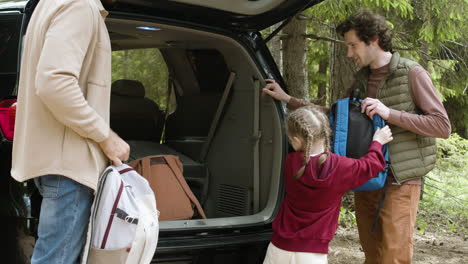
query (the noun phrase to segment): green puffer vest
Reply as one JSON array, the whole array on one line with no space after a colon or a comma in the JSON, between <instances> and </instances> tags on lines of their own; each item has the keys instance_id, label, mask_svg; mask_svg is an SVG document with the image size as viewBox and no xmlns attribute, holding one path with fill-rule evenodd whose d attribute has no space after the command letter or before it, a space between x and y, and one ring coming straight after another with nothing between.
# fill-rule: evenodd
<instances>
[{"instance_id":1,"label":"green puffer vest","mask_svg":"<svg viewBox=\"0 0 468 264\"><path fill-rule=\"evenodd\" d=\"M436 157L436 151L435 138L427 137L419 135L399 127L389 124L393 134L394 139L389 144L390 168L397 182L402 183L406 181L421 178L434 168ZM377 91L377 98L389 108L410 113L420 114L420 110L416 106L412 99L408 75L411 68L418 65L416 62L400 57L399 53L394 53L390 62L388 76L381 87ZM367 81L371 70L367 67L358 72L356 76L356 84L355 89L359 89L362 95L367 95Z\"/></svg>"}]
</instances>

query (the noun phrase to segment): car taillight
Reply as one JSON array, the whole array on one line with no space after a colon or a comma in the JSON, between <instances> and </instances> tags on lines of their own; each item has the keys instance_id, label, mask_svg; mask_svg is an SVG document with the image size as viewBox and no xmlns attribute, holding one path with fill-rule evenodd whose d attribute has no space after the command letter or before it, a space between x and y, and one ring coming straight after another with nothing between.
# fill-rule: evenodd
<instances>
[{"instance_id":1,"label":"car taillight","mask_svg":"<svg viewBox=\"0 0 468 264\"><path fill-rule=\"evenodd\" d=\"M9 121L9 126L12 131L15 125L16 108L17 103L15 102L10 106L8 111Z\"/></svg>"},{"instance_id":2,"label":"car taillight","mask_svg":"<svg viewBox=\"0 0 468 264\"><path fill-rule=\"evenodd\" d=\"M15 122L16 110L16 99L7 99L0 102L0 129L5 139L9 140L13 140Z\"/></svg>"}]
</instances>

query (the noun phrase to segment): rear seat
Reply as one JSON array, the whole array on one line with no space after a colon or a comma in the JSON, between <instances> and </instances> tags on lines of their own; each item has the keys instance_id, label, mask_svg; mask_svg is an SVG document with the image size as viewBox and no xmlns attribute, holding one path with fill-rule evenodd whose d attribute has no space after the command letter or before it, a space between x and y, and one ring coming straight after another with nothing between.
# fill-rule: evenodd
<instances>
[{"instance_id":1,"label":"rear seat","mask_svg":"<svg viewBox=\"0 0 468 264\"><path fill-rule=\"evenodd\" d=\"M111 91L110 114L110 126L119 136L126 140L149 140L158 142L160 141L164 123L164 112L160 110L157 104L153 101L145 96L145 89L142 83L138 81L121 79L116 81L112 84Z\"/></svg>"}]
</instances>

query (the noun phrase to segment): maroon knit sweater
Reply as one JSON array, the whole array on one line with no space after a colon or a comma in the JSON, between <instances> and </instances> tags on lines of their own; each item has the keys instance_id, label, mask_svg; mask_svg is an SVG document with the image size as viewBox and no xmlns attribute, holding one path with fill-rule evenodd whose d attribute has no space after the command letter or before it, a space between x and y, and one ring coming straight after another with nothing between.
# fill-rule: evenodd
<instances>
[{"instance_id":1,"label":"maroon knit sweater","mask_svg":"<svg viewBox=\"0 0 468 264\"><path fill-rule=\"evenodd\" d=\"M372 141L368 153L360 159L354 159L330 153L324 164L318 166L317 160L320 155L312 157L300 179L295 179L295 175L303 163L303 152L297 152L289 153L286 158L285 167L285 196L278 214L273 222L273 234L271 242L278 248L289 251L319 253L328 254L328 243L332 240L338 224L338 219L342 198L345 192L361 185L371 178L377 175L385 166L385 161L381 150L382 146L378 141Z\"/></svg>"}]
</instances>

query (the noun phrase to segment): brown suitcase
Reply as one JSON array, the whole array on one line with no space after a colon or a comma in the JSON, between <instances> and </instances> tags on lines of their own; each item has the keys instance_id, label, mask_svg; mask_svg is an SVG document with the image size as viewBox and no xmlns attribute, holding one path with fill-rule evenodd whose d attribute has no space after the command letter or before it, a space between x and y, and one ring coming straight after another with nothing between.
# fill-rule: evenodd
<instances>
[{"instance_id":1,"label":"brown suitcase","mask_svg":"<svg viewBox=\"0 0 468 264\"><path fill-rule=\"evenodd\" d=\"M185 220L195 218L206 218L205 214L198 200L190 189L183 176L183 167L178 157L173 155L154 155L132 161L128 165L132 167L141 175L147 179L155 194L157 207L160 212L159 221L179 220Z\"/></svg>"}]
</instances>

